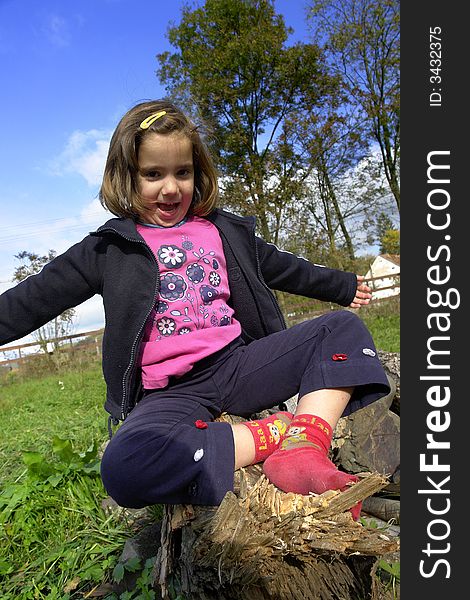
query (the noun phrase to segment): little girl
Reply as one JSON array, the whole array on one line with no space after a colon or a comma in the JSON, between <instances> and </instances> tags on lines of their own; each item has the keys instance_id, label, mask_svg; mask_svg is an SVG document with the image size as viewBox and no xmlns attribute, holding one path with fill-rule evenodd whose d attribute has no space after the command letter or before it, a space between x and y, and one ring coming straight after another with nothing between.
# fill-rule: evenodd
<instances>
[{"instance_id":1,"label":"little girl","mask_svg":"<svg viewBox=\"0 0 470 600\"><path fill-rule=\"evenodd\" d=\"M371 403L389 392L389 385L368 330L352 311L336 311L287 329L271 288L356 308L368 303L372 294L359 275L318 266L261 240L255 233L255 219L241 217L215 208L218 196L217 173L196 126L168 100L137 104L123 116L112 138L100 193L101 203L116 216L45 266L39 274L30 277L0 296L0 344L25 336L64 311L99 293L103 298L106 323L103 341L103 369L107 387L106 409L115 425L123 421L107 447L102 460L102 478L107 491L121 506L136 507L157 503L219 504L227 491L233 489L234 470L261 461L267 478L282 490L303 494L345 489L358 478L338 470L328 457L332 434L339 418ZM294 415L281 410L266 419L235 424L213 421L224 412L246 417L278 405L298 393L299 401ZM358 518L360 504L351 511Z\"/></svg>"}]
</instances>

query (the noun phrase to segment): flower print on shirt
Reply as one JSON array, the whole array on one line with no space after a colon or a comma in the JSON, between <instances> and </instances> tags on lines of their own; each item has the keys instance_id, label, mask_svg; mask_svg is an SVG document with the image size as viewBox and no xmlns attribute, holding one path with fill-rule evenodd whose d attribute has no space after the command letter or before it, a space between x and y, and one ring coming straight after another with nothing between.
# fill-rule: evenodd
<instances>
[{"instance_id":1,"label":"flower print on shirt","mask_svg":"<svg viewBox=\"0 0 470 600\"><path fill-rule=\"evenodd\" d=\"M197 251L193 251L192 253L198 260L202 260L205 264L210 265L212 260L214 262L218 262L214 260L216 259L209 259L208 256L212 257L216 256L214 251L205 252L204 248L200 247L198 253Z\"/></svg>"},{"instance_id":2,"label":"flower print on shirt","mask_svg":"<svg viewBox=\"0 0 470 600\"><path fill-rule=\"evenodd\" d=\"M157 320L156 325L158 332L163 336L170 336L175 332L176 328L176 323L174 319L166 317Z\"/></svg>"},{"instance_id":3,"label":"flower print on shirt","mask_svg":"<svg viewBox=\"0 0 470 600\"><path fill-rule=\"evenodd\" d=\"M155 311L157 314L161 314L165 313L169 306L168 303L161 300L159 300L157 305Z\"/></svg>"},{"instance_id":4,"label":"flower print on shirt","mask_svg":"<svg viewBox=\"0 0 470 600\"><path fill-rule=\"evenodd\" d=\"M205 285L201 286L199 291L203 302L205 304L210 304L219 296L219 292L214 288L208 285Z\"/></svg>"},{"instance_id":5,"label":"flower print on shirt","mask_svg":"<svg viewBox=\"0 0 470 600\"><path fill-rule=\"evenodd\" d=\"M157 255L160 262L166 266L174 267L178 268L185 263L187 259L185 251L181 249L176 246L170 245L164 245L159 248Z\"/></svg>"},{"instance_id":6,"label":"flower print on shirt","mask_svg":"<svg viewBox=\"0 0 470 600\"><path fill-rule=\"evenodd\" d=\"M184 297L185 292L187 288L187 284L181 276L171 272L163 274L160 280L160 295L166 300L173 302Z\"/></svg>"},{"instance_id":7,"label":"flower print on shirt","mask_svg":"<svg viewBox=\"0 0 470 600\"><path fill-rule=\"evenodd\" d=\"M186 269L186 274L189 280L193 283L197 284L204 280L205 272L203 267L197 263L191 263Z\"/></svg>"},{"instance_id":8,"label":"flower print on shirt","mask_svg":"<svg viewBox=\"0 0 470 600\"><path fill-rule=\"evenodd\" d=\"M197 329L204 329L208 327L221 327L231 324L232 320L227 314L229 310L225 305L212 307L214 301L224 297L225 291L221 274L216 271L220 268L215 252L193 243L189 237L184 235L179 243L170 242L160 246L157 252L158 261L163 265L160 280L160 298L155 308L154 317L154 332L158 341L174 334L182 335ZM194 262L187 262L191 254ZM170 309L170 303L177 303L174 307ZM222 317L215 313L221 310ZM161 318L164 313L165 317Z\"/></svg>"},{"instance_id":9,"label":"flower print on shirt","mask_svg":"<svg viewBox=\"0 0 470 600\"><path fill-rule=\"evenodd\" d=\"M215 269L220 266L214 257L215 251L207 251L201 246L196 250L194 250L194 244L187 236L183 236L182 241L182 246L189 251L192 250L192 254L196 261L189 264L186 268L185 274L188 279L188 287L183 300L189 302L194 317L189 314L186 308L183 321L193 323L197 329L204 329L209 321L213 327L214 322L209 319L210 314L206 305L208 305L219 296L219 292L213 287L208 285L198 285L205 280L206 272L203 264ZM221 281L221 277L215 271L211 271L211 274L214 286L218 286ZM203 304L200 304L201 299Z\"/></svg>"},{"instance_id":10,"label":"flower print on shirt","mask_svg":"<svg viewBox=\"0 0 470 600\"><path fill-rule=\"evenodd\" d=\"M182 235L182 247L186 250L192 250L194 246L192 241L189 240L188 236L184 235L183 237Z\"/></svg>"},{"instance_id":11,"label":"flower print on shirt","mask_svg":"<svg viewBox=\"0 0 470 600\"><path fill-rule=\"evenodd\" d=\"M217 272L213 271L211 271L209 275L209 281L213 286L217 287L219 286L221 282L221 278L219 274Z\"/></svg>"},{"instance_id":12,"label":"flower print on shirt","mask_svg":"<svg viewBox=\"0 0 470 600\"><path fill-rule=\"evenodd\" d=\"M170 377L178 377L187 372L195 362L217 351L241 334L241 325L234 316L234 310L230 303L230 288L222 238L214 225L205 219L191 215L181 227L157 228L138 224L137 229L154 255L159 285L152 310L146 323L142 336L141 368L143 388L162 388L167 385Z\"/></svg>"}]
</instances>

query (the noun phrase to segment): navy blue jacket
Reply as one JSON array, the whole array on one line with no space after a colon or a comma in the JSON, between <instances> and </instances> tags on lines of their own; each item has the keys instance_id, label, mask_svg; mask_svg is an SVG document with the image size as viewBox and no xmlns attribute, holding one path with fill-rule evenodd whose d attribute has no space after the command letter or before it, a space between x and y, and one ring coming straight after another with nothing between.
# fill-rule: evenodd
<instances>
[{"instance_id":1,"label":"navy blue jacket","mask_svg":"<svg viewBox=\"0 0 470 600\"><path fill-rule=\"evenodd\" d=\"M106 410L116 419L124 419L138 400L141 389L139 370L136 366L144 326L156 301L159 289L159 271L154 255L136 229L134 222L128 218L113 218L45 266L39 274L31 276L0 296L0 346L32 332L69 308L76 306L98 293L104 298L105 326L103 342L103 371L107 387ZM356 274L318 266L304 259L278 249L255 235L255 218L242 217L216 209L208 218L219 229L226 257L232 307L242 327L244 340L248 342L285 328L285 321L271 288L331 302L346 306L350 304L356 293L357 283Z\"/></svg>"}]
</instances>

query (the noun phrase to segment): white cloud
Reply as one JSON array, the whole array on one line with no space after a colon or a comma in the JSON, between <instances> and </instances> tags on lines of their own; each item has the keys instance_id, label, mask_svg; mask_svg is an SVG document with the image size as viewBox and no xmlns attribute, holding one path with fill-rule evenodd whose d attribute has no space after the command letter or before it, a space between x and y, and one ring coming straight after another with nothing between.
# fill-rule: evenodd
<instances>
[{"instance_id":1,"label":"white cloud","mask_svg":"<svg viewBox=\"0 0 470 600\"><path fill-rule=\"evenodd\" d=\"M56 218L40 221L26 223L11 222L8 227L0 227L0 293L13 285L10 280L15 269L19 263L14 257L20 251L24 250L41 254L47 254L48 250L52 248L59 254L63 252L73 244L79 241L91 231L113 216L101 206L100 201L96 198L87 203L78 215L71 215L70 217Z\"/></svg>"},{"instance_id":2,"label":"white cloud","mask_svg":"<svg viewBox=\"0 0 470 600\"><path fill-rule=\"evenodd\" d=\"M76 173L83 177L91 187L100 185L108 151L111 132L102 130L93 129L88 131L75 130L70 136L63 152L51 162L51 169L55 175L63 176L65 174Z\"/></svg>"},{"instance_id":3,"label":"white cloud","mask_svg":"<svg viewBox=\"0 0 470 600\"><path fill-rule=\"evenodd\" d=\"M106 160L111 132L103 130L93 129L88 131L76 131L71 134L62 153L48 164L54 175L70 179L71 174L77 174L85 179L89 186L95 188L95 194L90 194L83 203L77 199L74 203L76 207L82 206L77 213L62 217L55 217L53 211L44 211L44 218L33 221L19 217L17 210L8 217L8 213L3 215L2 227L0 225L0 281L4 282L8 280L17 265L14 257L21 249L42 254L52 248L60 253L84 237L89 231L93 230L113 215L103 208L97 197L98 187L101 182L102 174ZM18 205L27 206L30 199L27 195L18 200ZM49 204L48 199L44 198L42 203L46 208Z\"/></svg>"},{"instance_id":4,"label":"white cloud","mask_svg":"<svg viewBox=\"0 0 470 600\"><path fill-rule=\"evenodd\" d=\"M69 45L71 37L67 20L56 14L48 15L43 29L44 33L51 44L58 47L65 47Z\"/></svg>"},{"instance_id":5,"label":"white cloud","mask_svg":"<svg viewBox=\"0 0 470 600\"><path fill-rule=\"evenodd\" d=\"M98 198L96 198L91 202L81 211L80 216L80 221L84 224L90 224L94 226L102 223L105 219L107 220L113 216L104 208Z\"/></svg>"},{"instance_id":6,"label":"white cloud","mask_svg":"<svg viewBox=\"0 0 470 600\"><path fill-rule=\"evenodd\" d=\"M74 328L74 333L78 333L96 330L104 327L104 312L102 299L100 295L96 295L91 298L77 307L76 310L76 316L74 320L75 327Z\"/></svg>"}]
</instances>

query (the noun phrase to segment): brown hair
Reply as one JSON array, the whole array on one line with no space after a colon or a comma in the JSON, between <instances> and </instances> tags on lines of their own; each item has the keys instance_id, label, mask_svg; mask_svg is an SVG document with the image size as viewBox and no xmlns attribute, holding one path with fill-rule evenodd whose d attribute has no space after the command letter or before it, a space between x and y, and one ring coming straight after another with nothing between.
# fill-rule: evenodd
<instances>
[{"instance_id":1,"label":"brown hair","mask_svg":"<svg viewBox=\"0 0 470 600\"><path fill-rule=\"evenodd\" d=\"M132 108L122 117L111 139L101 187L99 193L99 198L103 206L119 217L136 217L145 210L136 187L138 168L138 154L140 145L145 136L151 133L167 135L176 133L184 135L192 142L194 173L195 180L193 200L190 211L197 216L206 216L216 207L218 196L217 171L207 148L196 126L171 102L164 100L141 102ZM155 120L148 129L141 129L140 124L151 115L161 110L166 111L165 115Z\"/></svg>"}]
</instances>

